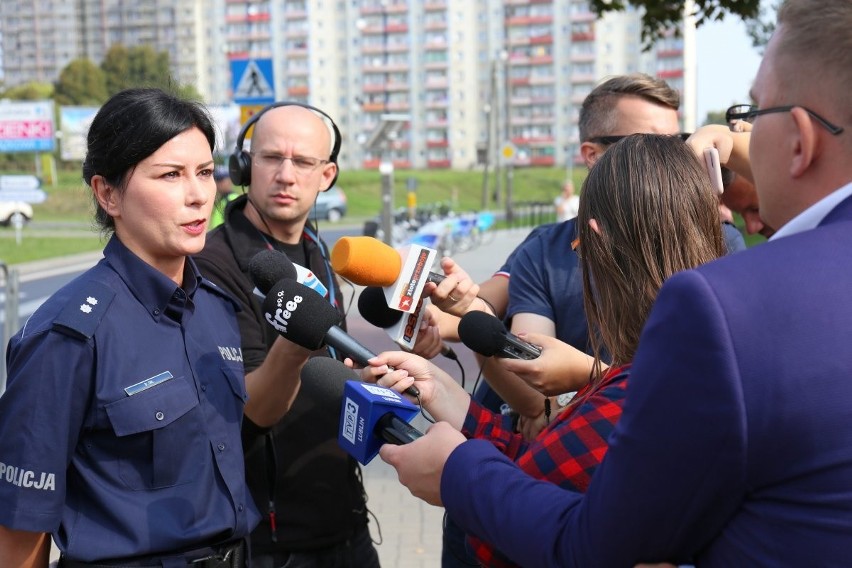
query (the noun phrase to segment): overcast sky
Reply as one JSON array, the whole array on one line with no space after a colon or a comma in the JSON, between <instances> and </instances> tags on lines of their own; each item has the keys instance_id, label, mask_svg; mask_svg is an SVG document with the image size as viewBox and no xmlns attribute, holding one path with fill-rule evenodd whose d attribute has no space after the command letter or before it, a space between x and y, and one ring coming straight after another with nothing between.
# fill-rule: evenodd
<instances>
[{"instance_id":1,"label":"overcast sky","mask_svg":"<svg viewBox=\"0 0 852 568\"><path fill-rule=\"evenodd\" d=\"M705 24L697 29L697 124L703 124L708 111L724 110L733 103L749 103L748 93L760 62L760 56L757 50L751 46L751 40L747 34L745 26L738 17L727 16L724 21Z\"/></svg>"}]
</instances>

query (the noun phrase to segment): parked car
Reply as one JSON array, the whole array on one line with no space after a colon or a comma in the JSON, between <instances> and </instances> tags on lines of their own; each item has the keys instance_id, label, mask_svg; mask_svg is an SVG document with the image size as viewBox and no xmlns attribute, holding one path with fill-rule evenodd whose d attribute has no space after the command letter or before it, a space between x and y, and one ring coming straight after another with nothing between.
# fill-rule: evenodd
<instances>
[{"instance_id":1,"label":"parked car","mask_svg":"<svg viewBox=\"0 0 852 568\"><path fill-rule=\"evenodd\" d=\"M18 201L4 201L0 200L0 225L9 226L12 224L14 213L20 213L23 217L23 222L24 224L31 220L33 216L33 211L32 207L29 203Z\"/></svg>"},{"instance_id":2,"label":"parked car","mask_svg":"<svg viewBox=\"0 0 852 568\"><path fill-rule=\"evenodd\" d=\"M343 190L337 187L333 187L325 192L320 192L317 197L314 208L311 214L311 218L324 219L332 223L338 222L347 212L347 199Z\"/></svg>"}]
</instances>

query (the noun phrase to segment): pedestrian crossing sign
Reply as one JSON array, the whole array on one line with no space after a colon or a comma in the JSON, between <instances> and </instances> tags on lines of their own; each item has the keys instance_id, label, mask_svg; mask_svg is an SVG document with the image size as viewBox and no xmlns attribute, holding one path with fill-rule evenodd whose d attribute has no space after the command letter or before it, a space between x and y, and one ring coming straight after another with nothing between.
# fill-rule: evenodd
<instances>
[{"instance_id":1,"label":"pedestrian crossing sign","mask_svg":"<svg viewBox=\"0 0 852 568\"><path fill-rule=\"evenodd\" d=\"M268 104L275 101L275 92L273 78L272 59L245 59L231 61L232 86L233 92L232 98L234 102L241 105Z\"/></svg>"}]
</instances>

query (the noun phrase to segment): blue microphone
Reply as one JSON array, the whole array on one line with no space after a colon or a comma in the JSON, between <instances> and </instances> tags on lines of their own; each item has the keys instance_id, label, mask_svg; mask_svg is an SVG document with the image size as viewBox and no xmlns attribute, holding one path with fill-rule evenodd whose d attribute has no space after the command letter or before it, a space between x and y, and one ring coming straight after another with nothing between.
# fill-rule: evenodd
<instances>
[{"instance_id":1,"label":"blue microphone","mask_svg":"<svg viewBox=\"0 0 852 568\"><path fill-rule=\"evenodd\" d=\"M419 408L394 391L377 385L358 381L355 373L340 362L331 358L315 357L306 363L301 374L302 388L312 392L316 400L327 405L332 412L339 408L340 426L338 440L340 447L364 465L368 464L378 453L381 446L385 443L400 445L412 442L424 434L408 423L419 413Z\"/></svg>"}]
</instances>

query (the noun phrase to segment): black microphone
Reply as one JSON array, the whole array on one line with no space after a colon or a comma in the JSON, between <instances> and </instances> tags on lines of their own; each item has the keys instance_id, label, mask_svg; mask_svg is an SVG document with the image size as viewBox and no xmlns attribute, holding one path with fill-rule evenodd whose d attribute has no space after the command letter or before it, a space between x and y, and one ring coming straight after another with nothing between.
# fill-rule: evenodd
<instances>
[{"instance_id":1,"label":"black microphone","mask_svg":"<svg viewBox=\"0 0 852 568\"><path fill-rule=\"evenodd\" d=\"M326 287L311 270L294 263L290 259L285 253L272 249L266 249L254 254L249 263L249 274L256 287L255 293L263 299L271 287L283 278L295 280L314 290L323 297L329 295Z\"/></svg>"},{"instance_id":2,"label":"black microphone","mask_svg":"<svg viewBox=\"0 0 852 568\"><path fill-rule=\"evenodd\" d=\"M384 443L400 445L412 442L422 436L421 432L408 423L417 413L417 408L390 389L360 382L357 375L339 361L324 357L314 357L306 363L301 373L301 388L309 392L322 408L326 408L340 417L339 444L349 453L363 464L368 463L378 452L379 447Z\"/></svg>"},{"instance_id":3,"label":"black microphone","mask_svg":"<svg viewBox=\"0 0 852 568\"><path fill-rule=\"evenodd\" d=\"M509 332L498 318L481 311L471 311L464 315L459 322L458 332L461 340L468 348L484 356L530 360L539 357L542 349L532 344L524 341Z\"/></svg>"},{"instance_id":4,"label":"black microphone","mask_svg":"<svg viewBox=\"0 0 852 568\"><path fill-rule=\"evenodd\" d=\"M366 287L360 294L358 301L358 310L362 317L369 323L377 327L383 328L393 340L399 344L413 345L419 330L420 320L419 313L420 307L416 313L408 314L388 307L384 291L381 287ZM441 354L448 358L458 361L458 357L452 348L444 342L442 342ZM406 325L399 325L405 315Z\"/></svg>"},{"instance_id":5,"label":"black microphone","mask_svg":"<svg viewBox=\"0 0 852 568\"><path fill-rule=\"evenodd\" d=\"M306 286L292 279L285 278L276 283L268 292L262 306L264 318L279 334L296 344L311 350L316 350L328 345L340 351L362 366L368 366L368 360L376 355L344 331L339 325L343 321L338 311L319 295ZM419 390L413 385L404 391L414 397L419 397Z\"/></svg>"},{"instance_id":6,"label":"black microphone","mask_svg":"<svg viewBox=\"0 0 852 568\"><path fill-rule=\"evenodd\" d=\"M248 268L250 277L259 292L265 296L276 283L283 279L297 280L297 275L295 266L285 253L275 250L269 250L265 249L257 253L250 259Z\"/></svg>"}]
</instances>

